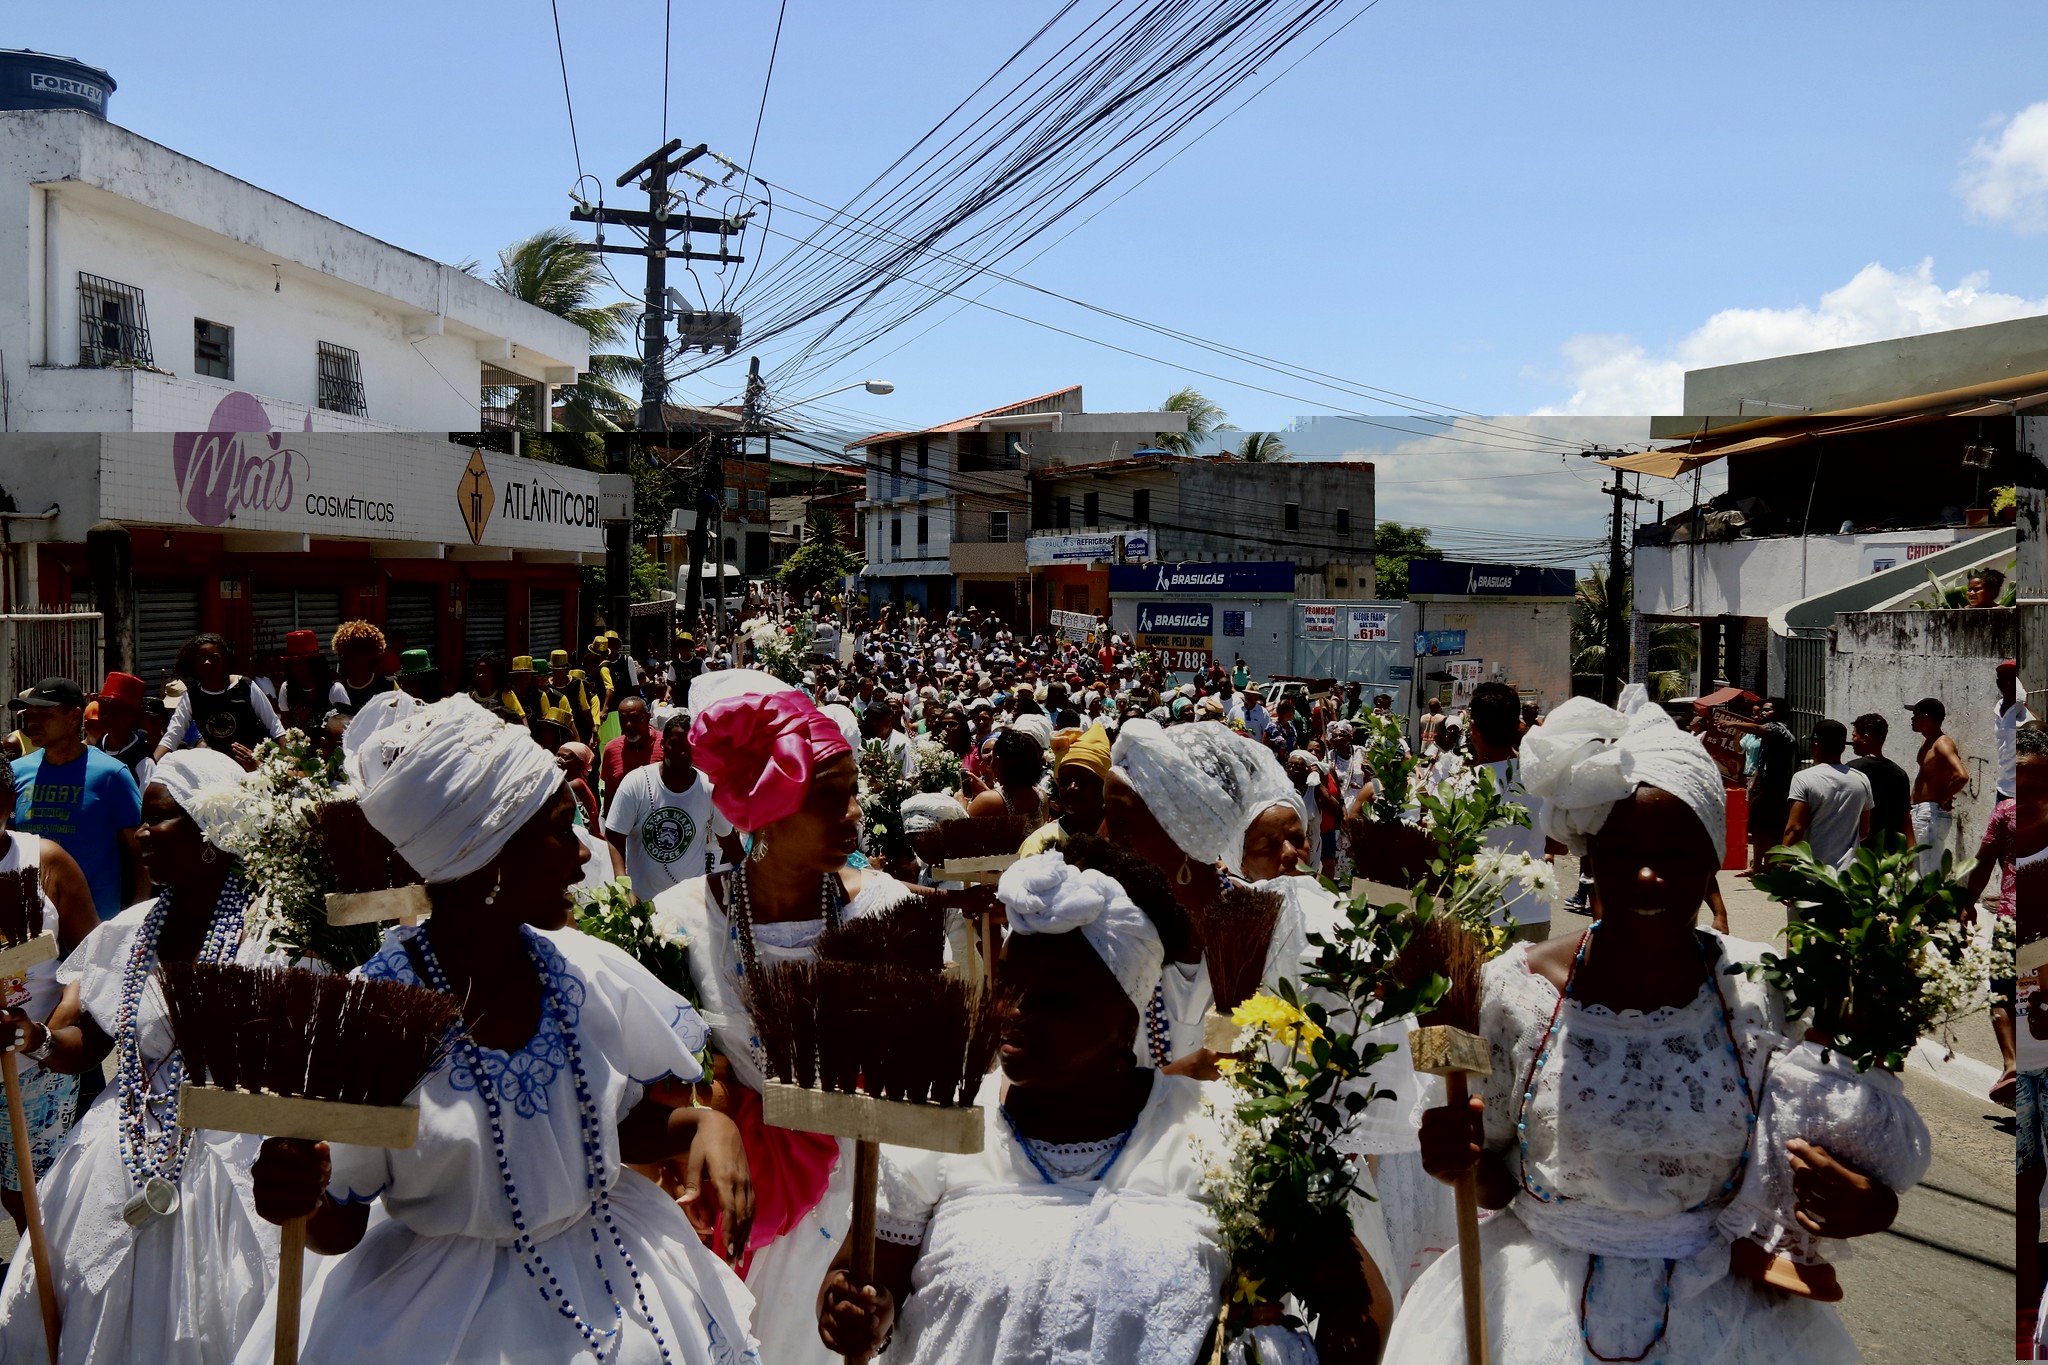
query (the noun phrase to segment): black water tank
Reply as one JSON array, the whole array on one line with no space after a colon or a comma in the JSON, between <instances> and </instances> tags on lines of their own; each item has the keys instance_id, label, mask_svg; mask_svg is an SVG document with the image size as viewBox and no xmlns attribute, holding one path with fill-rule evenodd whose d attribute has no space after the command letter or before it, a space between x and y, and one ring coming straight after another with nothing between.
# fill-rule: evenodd
<instances>
[{"instance_id":1,"label":"black water tank","mask_svg":"<svg viewBox=\"0 0 2048 1365\"><path fill-rule=\"evenodd\" d=\"M106 71L69 58L23 50L0 50L0 110L24 110L74 107L104 118L107 101L117 84Z\"/></svg>"}]
</instances>

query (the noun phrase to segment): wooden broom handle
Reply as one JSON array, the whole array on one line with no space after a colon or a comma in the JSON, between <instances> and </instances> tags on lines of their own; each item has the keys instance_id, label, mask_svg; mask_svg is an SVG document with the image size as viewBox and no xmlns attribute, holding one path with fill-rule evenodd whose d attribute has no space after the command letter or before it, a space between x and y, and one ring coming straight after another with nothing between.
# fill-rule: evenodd
<instances>
[{"instance_id":1,"label":"wooden broom handle","mask_svg":"<svg viewBox=\"0 0 2048 1365\"><path fill-rule=\"evenodd\" d=\"M4 1083L20 1195L34 1263L35 1282L51 1363L57 1365L61 1320L55 1291L56 1265L51 1258L40 1213L29 1134L19 1079L17 1054L11 1050L0 1054L0 1083Z\"/></svg>"},{"instance_id":2,"label":"wooden broom handle","mask_svg":"<svg viewBox=\"0 0 2048 1365\"><path fill-rule=\"evenodd\" d=\"M1467 1360L1469 1365L1489 1365L1489 1346L1486 1325L1481 1248L1479 1242L1477 1170L1471 1167L1458 1175L1454 1186ZM1458 1071L1445 1076L1448 1106L1461 1113L1468 1104L1468 1084L1466 1072Z\"/></svg>"},{"instance_id":3,"label":"wooden broom handle","mask_svg":"<svg viewBox=\"0 0 2048 1365\"><path fill-rule=\"evenodd\" d=\"M297 1365L300 1330L304 1249L309 1216L288 1220L281 1228L278 1271L276 1327L273 1348L273 1365Z\"/></svg>"},{"instance_id":4,"label":"wooden broom handle","mask_svg":"<svg viewBox=\"0 0 2048 1365\"><path fill-rule=\"evenodd\" d=\"M857 1140L855 1150L854 1185L851 1223L848 1235L851 1253L850 1278L857 1290L873 1283L875 1260L875 1211L878 1181L880 1145L874 1142ZM870 1358L870 1352L864 1349L842 1355L847 1365L861 1365Z\"/></svg>"}]
</instances>

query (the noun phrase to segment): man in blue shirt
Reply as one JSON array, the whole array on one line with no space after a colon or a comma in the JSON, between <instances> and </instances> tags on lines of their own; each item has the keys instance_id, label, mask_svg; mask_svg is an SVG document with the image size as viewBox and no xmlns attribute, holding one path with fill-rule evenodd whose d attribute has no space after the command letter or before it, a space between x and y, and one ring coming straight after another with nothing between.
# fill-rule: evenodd
<instances>
[{"instance_id":1,"label":"man in blue shirt","mask_svg":"<svg viewBox=\"0 0 2048 1365\"><path fill-rule=\"evenodd\" d=\"M9 703L18 714L20 729L41 747L12 763L18 798L12 828L51 839L67 851L85 874L98 917L103 921L117 915L128 902L130 870L134 865L132 844L140 821L140 792L129 770L110 754L85 743L82 723L86 699L77 681L52 676Z\"/></svg>"}]
</instances>

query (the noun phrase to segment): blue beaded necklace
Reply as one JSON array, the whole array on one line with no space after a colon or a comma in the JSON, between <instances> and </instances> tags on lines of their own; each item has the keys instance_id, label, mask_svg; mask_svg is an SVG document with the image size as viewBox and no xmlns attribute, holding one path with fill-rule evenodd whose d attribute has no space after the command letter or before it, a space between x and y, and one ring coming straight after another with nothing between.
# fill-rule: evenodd
<instances>
[{"instance_id":1,"label":"blue beaded necklace","mask_svg":"<svg viewBox=\"0 0 2048 1365\"><path fill-rule=\"evenodd\" d=\"M1596 921L1582 933L1564 988L1560 993L1543 1040L1526 1073L1514 1117L1519 1149L1518 1175L1524 1192L1541 1203L1559 1203L1572 1197L1554 1190L1547 1194L1527 1176L1529 1150L1526 1115L1541 1070L1561 1029L1563 1004L1570 999L1593 934L1602 921ZM1759 1110L1735 1037L1730 1010L1717 973L1718 953L1710 949L1707 937L1696 934L1696 943L1714 988L1727 1041L1727 1053L1734 1062L1748 1110L1745 1144L1734 1170L1721 1189L1684 1211L1695 1213L1736 1188L1751 1158ZM1661 1320L1647 1345L1637 1355L1607 1356L1591 1346L1587 1318L1594 1283L1603 1258L1591 1253L1582 1287L1579 1309L1582 1341L1589 1355L1606 1365L1638 1365L1661 1343L1668 1330L1671 1308L1671 1283L1676 1261L1664 1259Z\"/></svg>"},{"instance_id":2,"label":"blue beaded necklace","mask_svg":"<svg viewBox=\"0 0 2048 1365\"><path fill-rule=\"evenodd\" d=\"M1169 1054L1170 1047L1162 984L1156 986L1145 1012L1145 1021L1149 1051L1157 1069L1163 1070L1173 1060Z\"/></svg>"},{"instance_id":3,"label":"blue beaded necklace","mask_svg":"<svg viewBox=\"0 0 2048 1365\"><path fill-rule=\"evenodd\" d=\"M610 1211L608 1186L604 1180L603 1128L580 1058L580 1047L571 1018L547 964L529 934L526 947L544 984L543 1010L558 1024L578 1102L586 1185L590 1198L592 1253L595 1268L615 1309L611 1327L600 1330L583 1317L543 1258L527 1226L508 1158L501 1100L485 1069L478 1044L465 1032L457 1043L459 1059L475 1076L476 1090L485 1104L495 1155L516 1233L513 1244L542 1297L576 1328L580 1336L602 1362L617 1347L624 1318L623 1304L605 1264L599 1228L601 1224L629 1278L637 1305L665 1363L673 1359L663 1334L648 1307L641 1275ZM425 931L412 936L429 986L450 994L450 985Z\"/></svg>"},{"instance_id":4,"label":"blue beaded necklace","mask_svg":"<svg viewBox=\"0 0 2048 1365\"><path fill-rule=\"evenodd\" d=\"M139 1046L139 1017L141 997L156 968L158 942L177 892L166 886L140 926L124 973L122 994L115 1022L116 1082L120 1092L122 1162L132 1189L140 1191L151 1178L178 1184L193 1132L176 1123L177 1092L185 1074L182 1055L174 1049L160 1066L167 1083L161 1101L153 1094ZM206 964L227 961L239 947L246 910L252 898L237 869L230 870L195 960ZM150 1120L156 1119L156 1136L149 1136Z\"/></svg>"},{"instance_id":5,"label":"blue beaded necklace","mask_svg":"<svg viewBox=\"0 0 2048 1365\"><path fill-rule=\"evenodd\" d=\"M1059 1180L1037 1153L1034 1142L1021 1131L1005 1105L1000 1110L1003 1118L1027 1159L1047 1185L1057 1185ZM1136 1124L1135 1119L1132 1125L1119 1135L1104 1161L1087 1180L1100 1181L1120 1157L1134 1132Z\"/></svg>"}]
</instances>

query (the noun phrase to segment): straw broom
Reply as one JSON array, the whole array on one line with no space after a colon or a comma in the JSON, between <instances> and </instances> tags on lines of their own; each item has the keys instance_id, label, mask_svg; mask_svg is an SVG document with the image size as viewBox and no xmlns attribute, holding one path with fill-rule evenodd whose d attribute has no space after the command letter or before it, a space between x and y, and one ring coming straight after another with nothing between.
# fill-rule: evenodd
<instances>
[{"instance_id":1,"label":"straw broom","mask_svg":"<svg viewBox=\"0 0 2048 1365\"><path fill-rule=\"evenodd\" d=\"M1469 1104L1469 1076L1491 1074L1490 1047L1479 1030L1482 953L1471 932L1446 915L1423 921L1395 965L1395 976L1406 982L1420 981L1432 973L1444 977L1448 988L1436 1008L1418 1017L1421 1025L1408 1038L1414 1069L1418 1072L1444 1077L1448 1107L1463 1114ZM1487 1365L1489 1355L1478 1225L1477 1171L1468 1167L1455 1181L1458 1245L1468 1365Z\"/></svg>"},{"instance_id":2,"label":"straw broom","mask_svg":"<svg viewBox=\"0 0 2048 1365\"><path fill-rule=\"evenodd\" d=\"M884 1143L948 1153L977 1153L984 1143L984 1115L972 1100L995 1059L998 1040L994 995L930 965L838 960L823 955L834 946L821 937L817 963L784 963L750 977L755 1018L770 1075L761 1092L766 1123L856 1141L850 1273L856 1285L871 1283L874 1273L875 1211L880 1146ZM868 1358L864 1351L845 1356L852 1365Z\"/></svg>"},{"instance_id":3,"label":"straw broom","mask_svg":"<svg viewBox=\"0 0 2048 1365\"><path fill-rule=\"evenodd\" d=\"M187 1128L407 1149L417 1140L418 1109L405 1101L452 1046L461 1018L460 1003L450 995L410 985L320 974L300 969L255 968L223 963L177 962L158 968L172 1030L187 1073L179 1095L179 1123ZM306 1225L302 1216L281 1227L274 1365L296 1365Z\"/></svg>"},{"instance_id":4,"label":"straw broom","mask_svg":"<svg viewBox=\"0 0 2048 1365\"><path fill-rule=\"evenodd\" d=\"M18 1055L12 1049L0 1054L0 1083L4 1088L19 1187L34 1265L36 1290L51 1361L57 1362L61 1319L55 1293L57 1269L47 1241L41 1216L29 1134L20 1084ZM24 868L0 878L0 978L23 977L29 969L59 956L56 934L45 929L38 870Z\"/></svg>"},{"instance_id":5,"label":"straw broom","mask_svg":"<svg viewBox=\"0 0 2048 1365\"><path fill-rule=\"evenodd\" d=\"M1188 913L1202 940L1204 959L1214 1001L1204 1020L1204 1046L1217 1053L1233 1053L1239 1031L1230 1014L1260 989L1274 931L1284 900L1279 893L1235 885L1218 899Z\"/></svg>"},{"instance_id":6,"label":"straw broom","mask_svg":"<svg viewBox=\"0 0 2048 1365\"><path fill-rule=\"evenodd\" d=\"M929 829L907 836L913 850L939 880L975 884L994 885L1005 870L1019 859L1018 851L1030 831L1025 818L1005 815L961 818L942 821ZM988 914L976 916L975 929L985 985L993 989L996 942L993 922Z\"/></svg>"}]
</instances>

